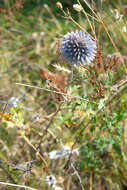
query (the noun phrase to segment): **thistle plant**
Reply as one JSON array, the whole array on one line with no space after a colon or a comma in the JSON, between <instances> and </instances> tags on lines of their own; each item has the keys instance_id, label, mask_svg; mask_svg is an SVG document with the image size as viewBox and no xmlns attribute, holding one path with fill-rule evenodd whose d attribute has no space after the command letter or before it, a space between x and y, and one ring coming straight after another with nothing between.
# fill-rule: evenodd
<instances>
[{"instance_id":1,"label":"thistle plant","mask_svg":"<svg viewBox=\"0 0 127 190\"><path fill-rule=\"evenodd\" d=\"M1 78L0 83L1 87L0 92L0 120L0 189L4 189L4 185L15 187L36 190L44 189L53 190L77 189L80 190L96 190L100 189L121 190L126 189L127 185L127 142L126 137L127 131L126 127L127 123L127 75L125 75L125 69L127 64L126 45L127 40L126 29L127 25L126 18L122 13L121 7L123 3L117 5L119 12L116 10L109 15L109 5L108 1L102 1L102 11L96 10L96 1L83 0L82 4L77 0L74 5L69 5L70 1L62 1L63 5L59 2L54 6L53 1L41 2L43 8L40 15L40 1L34 1L34 3L39 5L33 12L33 3L31 14L27 18L22 11L18 16L18 11L14 11L14 16L10 17L2 14L0 35L1 43L0 60ZM56 56L58 48L62 57L67 63L67 68ZM72 72L70 68L74 69L73 81L69 81L69 77ZM31 5L25 1L23 5L30 9ZM111 1L110 7L114 3L119 1ZM58 38L61 40L57 47ZM68 9L74 8L72 12ZM58 10L54 13L54 8ZM57 17L59 14L61 18ZM27 184L30 186L23 186Z\"/></svg>"},{"instance_id":2,"label":"thistle plant","mask_svg":"<svg viewBox=\"0 0 127 190\"><path fill-rule=\"evenodd\" d=\"M60 51L63 57L67 62L69 64L74 64L78 65L82 64L83 65L87 65L91 64L91 63L94 59L96 54L96 50L97 46L96 47L96 42L93 40L91 35L85 32L80 30L81 31L75 30L77 31L68 32L62 39Z\"/></svg>"}]
</instances>

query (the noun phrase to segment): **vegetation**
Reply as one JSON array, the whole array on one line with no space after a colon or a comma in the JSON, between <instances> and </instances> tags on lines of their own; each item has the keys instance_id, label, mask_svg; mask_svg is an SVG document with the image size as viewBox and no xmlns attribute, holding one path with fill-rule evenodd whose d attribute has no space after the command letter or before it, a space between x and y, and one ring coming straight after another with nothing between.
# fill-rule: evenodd
<instances>
[{"instance_id":1,"label":"vegetation","mask_svg":"<svg viewBox=\"0 0 127 190\"><path fill-rule=\"evenodd\" d=\"M0 5L0 95L0 184L0 189L15 189L54 190L123 190L127 189L127 131L126 127L127 123L127 52L126 48L127 40L127 7L126 0L109 1L89 0L73 1L73 0L61 2L44 0L1 0ZM61 40L65 34L75 30L87 32L91 35L97 46L95 60L88 65L72 65L67 63L61 53Z\"/></svg>"}]
</instances>

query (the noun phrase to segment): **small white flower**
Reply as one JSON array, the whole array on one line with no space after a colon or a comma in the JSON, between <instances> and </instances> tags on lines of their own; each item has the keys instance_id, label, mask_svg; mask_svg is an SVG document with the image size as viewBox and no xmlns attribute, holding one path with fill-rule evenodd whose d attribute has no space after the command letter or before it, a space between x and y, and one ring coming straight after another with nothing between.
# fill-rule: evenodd
<instances>
[{"instance_id":1,"label":"small white flower","mask_svg":"<svg viewBox=\"0 0 127 190\"><path fill-rule=\"evenodd\" d=\"M55 160L62 157L67 157L72 153L73 155L73 153L77 154L78 157L79 154L78 149L76 149L70 150L72 149L68 146L62 146L62 149L60 150L54 150L49 153L49 157L51 160Z\"/></svg>"},{"instance_id":2,"label":"small white flower","mask_svg":"<svg viewBox=\"0 0 127 190\"><path fill-rule=\"evenodd\" d=\"M11 97L8 101L8 105L11 107L17 107L18 105L19 99L14 97Z\"/></svg>"},{"instance_id":3,"label":"small white flower","mask_svg":"<svg viewBox=\"0 0 127 190\"><path fill-rule=\"evenodd\" d=\"M56 184L57 182L56 178L54 177L56 176L51 175L50 176L46 176L45 182L48 186L52 186Z\"/></svg>"},{"instance_id":4,"label":"small white flower","mask_svg":"<svg viewBox=\"0 0 127 190\"><path fill-rule=\"evenodd\" d=\"M120 13L116 12L115 17L117 19L119 19L119 14Z\"/></svg>"},{"instance_id":5,"label":"small white flower","mask_svg":"<svg viewBox=\"0 0 127 190\"><path fill-rule=\"evenodd\" d=\"M78 11L79 12L83 10L83 8L78 4L74 4L73 6L74 10Z\"/></svg>"},{"instance_id":6,"label":"small white flower","mask_svg":"<svg viewBox=\"0 0 127 190\"><path fill-rule=\"evenodd\" d=\"M125 26L122 27L122 32L127 32L127 27Z\"/></svg>"},{"instance_id":7,"label":"small white flower","mask_svg":"<svg viewBox=\"0 0 127 190\"><path fill-rule=\"evenodd\" d=\"M72 149L68 146L62 146L62 150L66 152L70 152L71 150Z\"/></svg>"},{"instance_id":8,"label":"small white flower","mask_svg":"<svg viewBox=\"0 0 127 190\"><path fill-rule=\"evenodd\" d=\"M57 152L57 150L53 150L53 151L49 153L49 158L53 160L55 160L61 157L68 156L70 154L67 152L62 150L58 150Z\"/></svg>"},{"instance_id":9,"label":"small white flower","mask_svg":"<svg viewBox=\"0 0 127 190\"><path fill-rule=\"evenodd\" d=\"M35 41L37 39L38 35L38 33L37 32L33 32L32 35L32 37Z\"/></svg>"},{"instance_id":10,"label":"small white flower","mask_svg":"<svg viewBox=\"0 0 127 190\"><path fill-rule=\"evenodd\" d=\"M113 9L115 10L113 11L115 15L115 19L117 20L121 20L123 16L124 15L120 15L117 9Z\"/></svg>"},{"instance_id":11,"label":"small white flower","mask_svg":"<svg viewBox=\"0 0 127 190\"><path fill-rule=\"evenodd\" d=\"M43 8L48 8L48 5L46 4L42 5L45 7Z\"/></svg>"},{"instance_id":12,"label":"small white flower","mask_svg":"<svg viewBox=\"0 0 127 190\"><path fill-rule=\"evenodd\" d=\"M40 36L44 36L45 33L44 32L40 32Z\"/></svg>"},{"instance_id":13,"label":"small white flower","mask_svg":"<svg viewBox=\"0 0 127 190\"><path fill-rule=\"evenodd\" d=\"M61 153L59 154L60 153L56 150L54 150L49 153L49 158L52 159L59 159L57 158L61 157Z\"/></svg>"}]
</instances>

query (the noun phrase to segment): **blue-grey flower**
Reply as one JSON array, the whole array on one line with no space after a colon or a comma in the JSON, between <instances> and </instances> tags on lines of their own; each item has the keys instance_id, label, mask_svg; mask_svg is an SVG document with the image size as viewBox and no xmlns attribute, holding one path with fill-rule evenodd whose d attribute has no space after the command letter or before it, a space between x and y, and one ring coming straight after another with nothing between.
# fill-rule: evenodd
<instances>
[{"instance_id":1,"label":"blue-grey flower","mask_svg":"<svg viewBox=\"0 0 127 190\"><path fill-rule=\"evenodd\" d=\"M96 42L91 38L93 37L89 34L84 32L85 31L81 31L75 30L77 31L68 32L62 39L61 44L60 51L64 59L70 64L75 64L80 65L80 64L84 65L88 65L89 64L93 61L96 54L96 47L97 49Z\"/></svg>"}]
</instances>

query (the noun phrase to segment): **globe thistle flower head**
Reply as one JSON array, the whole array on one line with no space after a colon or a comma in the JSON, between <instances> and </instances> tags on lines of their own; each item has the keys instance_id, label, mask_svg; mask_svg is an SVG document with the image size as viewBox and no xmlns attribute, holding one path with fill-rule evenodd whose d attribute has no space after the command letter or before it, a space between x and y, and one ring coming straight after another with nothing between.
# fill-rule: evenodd
<instances>
[{"instance_id":1,"label":"globe thistle flower head","mask_svg":"<svg viewBox=\"0 0 127 190\"><path fill-rule=\"evenodd\" d=\"M68 32L63 38L61 42L61 44L60 51L63 57L69 64L73 64L80 65L80 64L84 65L88 65L93 61L96 54L96 49L97 47L95 42L90 34L83 32L85 31L81 31L75 30L77 31Z\"/></svg>"}]
</instances>

